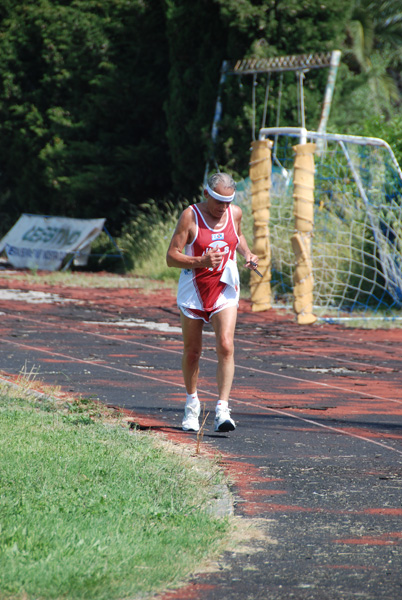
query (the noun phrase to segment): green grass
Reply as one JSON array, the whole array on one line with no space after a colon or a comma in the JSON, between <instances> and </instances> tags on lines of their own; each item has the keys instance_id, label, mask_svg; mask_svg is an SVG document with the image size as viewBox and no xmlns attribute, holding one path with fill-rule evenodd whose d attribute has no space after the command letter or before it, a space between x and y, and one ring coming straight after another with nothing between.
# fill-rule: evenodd
<instances>
[{"instance_id":1,"label":"green grass","mask_svg":"<svg viewBox=\"0 0 402 600\"><path fill-rule=\"evenodd\" d=\"M118 241L119 246L123 252L128 270L136 275L150 277L162 281L169 280L177 283L181 270L167 267L166 252L181 212L184 207L180 204L176 205L167 201L163 207L158 206L154 201L150 200L147 204L141 205L141 210L137 215L124 229Z\"/></svg>"},{"instance_id":2,"label":"green grass","mask_svg":"<svg viewBox=\"0 0 402 600\"><path fill-rule=\"evenodd\" d=\"M1 279L11 281L21 281L33 285L42 285L57 286L88 289L93 288L108 288L113 289L136 288L147 291L158 290L165 288L171 289L175 287L175 281L161 281L153 277L151 272L147 277L134 274L121 275L103 272L98 272L94 273L78 271L58 271L52 272L42 271L38 272L26 271L5 271L1 273Z\"/></svg>"},{"instance_id":3,"label":"green grass","mask_svg":"<svg viewBox=\"0 0 402 600\"><path fill-rule=\"evenodd\" d=\"M390 309L386 311L360 311L356 310L351 313L347 313L335 310L323 309L315 306L314 313L320 318L332 323L336 323L341 325L346 328L369 329L398 329L402 328L402 318L401 311L397 309Z\"/></svg>"},{"instance_id":4,"label":"green grass","mask_svg":"<svg viewBox=\"0 0 402 600\"><path fill-rule=\"evenodd\" d=\"M191 456L187 450L176 451L150 434L129 431L123 424L104 417L106 409L96 410L96 402L76 401L61 408L52 400L17 394L1 388L0 393L0 445L2 457L0 471L0 599L108 599L139 598L174 584L189 575L199 562L220 550L229 530L229 519L215 519L207 510L208 503L216 492L216 484L222 478L216 466L204 458Z\"/></svg>"}]
</instances>

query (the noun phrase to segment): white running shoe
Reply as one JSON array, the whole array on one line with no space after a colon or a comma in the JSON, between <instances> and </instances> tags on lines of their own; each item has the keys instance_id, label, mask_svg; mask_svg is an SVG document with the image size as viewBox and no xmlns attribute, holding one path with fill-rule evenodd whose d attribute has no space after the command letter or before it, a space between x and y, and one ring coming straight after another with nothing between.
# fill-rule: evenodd
<instances>
[{"instance_id":1,"label":"white running shoe","mask_svg":"<svg viewBox=\"0 0 402 600\"><path fill-rule=\"evenodd\" d=\"M198 432L200 427L199 426L199 419L198 419L200 412L200 405L196 408L186 405L185 407L183 420L182 421L182 429L185 431L191 431Z\"/></svg>"},{"instance_id":2,"label":"white running shoe","mask_svg":"<svg viewBox=\"0 0 402 600\"><path fill-rule=\"evenodd\" d=\"M235 430L236 426L234 420L230 416L230 408L223 408L221 407L217 409L215 418L214 423L214 432L227 432Z\"/></svg>"}]
</instances>

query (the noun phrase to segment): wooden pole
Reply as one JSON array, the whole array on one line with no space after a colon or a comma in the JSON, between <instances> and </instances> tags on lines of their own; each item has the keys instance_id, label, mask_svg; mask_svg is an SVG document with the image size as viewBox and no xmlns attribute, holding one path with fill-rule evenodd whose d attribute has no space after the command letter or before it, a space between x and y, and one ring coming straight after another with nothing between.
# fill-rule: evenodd
<instances>
[{"instance_id":1,"label":"wooden pole","mask_svg":"<svg viewBox=\"0 0 402 600\"><path fill-rule=\"evenodd\" d=\"M292 247L295 254L296 262L293 279L294 309L299 324L313 324L317 318L313 313L313 292L314 282L311 255L311 241L313 233L314 219L314 153L317 145L310 143L297 145L292 148L296 154L294 166L294 191L293 195L294 201L295 232L291 239Z\"/></svg>"},{"instance_id":2,"label":"wooden pole","mask_svg":"<svg viewBox=\"0 0 402 600\"><path fill-rule=\"evenodd\" d=\"M271 174L271 150L273 143L269 140L258 140L251 143L250 172L252 201L252 211L254 223L254 241L252 251L259 257L258 269L262 274L262 278L252 271L250 275L250 286L252 306L252 311L256 312L271 309L271 289L270 285L271 275L271 256L269 234L270 200Z\"/></svg>"}]
</instances>

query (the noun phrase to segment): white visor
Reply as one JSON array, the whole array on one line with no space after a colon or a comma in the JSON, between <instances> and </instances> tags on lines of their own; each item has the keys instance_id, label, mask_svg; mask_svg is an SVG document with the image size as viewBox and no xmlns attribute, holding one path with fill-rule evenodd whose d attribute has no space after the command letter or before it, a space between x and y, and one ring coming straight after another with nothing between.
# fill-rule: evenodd
<instances>
[{"instance_id":1,"label":"white visor","mask_svg":"<svg viewBox=\"0 0 402 600\"><path fill-rule=\"evenodd\" d=\"M210 196L219 201L224 202L232 202L235 196L235 190L232 195L226 196L227 195L222 195L211 189L207 183L206 188L206 190Z\"/></svg>"}]
</instances>

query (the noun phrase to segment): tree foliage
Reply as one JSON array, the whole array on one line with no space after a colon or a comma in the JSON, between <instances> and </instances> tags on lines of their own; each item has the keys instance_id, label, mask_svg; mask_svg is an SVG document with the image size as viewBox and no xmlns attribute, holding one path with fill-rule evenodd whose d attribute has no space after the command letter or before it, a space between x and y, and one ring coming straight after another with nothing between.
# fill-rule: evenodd
<instances>
[{"instance_id":1,"label":"tree foliage","mask_svg":"<svg viewBox=\"0 0 402 600\"><path fill-rule=\"evenodd\" d=\"M177 194L190 198L196 194L202 181L205 164L205 149L208 144L221 64L226 52L227 38L227 30L220 21L219 8L213 0L192 0L190 9L188 0L167 0L167 34L170 52L169 87L165 108L168 125L167 134L172 162L172 178L173 188Z\"/></svg>"},{"instance_id":2,"label":"tree foliage","mask_svg":"<svg viewBox=\"0 0 402 600\"><path fill-rule=\"evenodd\" d=\"M397 79L392 74L392 70L402 63L402 13L400 0L353 0L351 19L346 28L345 61L351 71L359 76L365 88L366 102L372 111L378 115L384 113L390 116L393 110L393 104L401 102Z\"/></svg>"},{"instance_id":3,"label":"tree foliage","mask_svg":"<svg viewBox=\"0 0 402 600\"><path fill-rule=\"evenodd\" d=\"M170 182L167 142L165 137L166 121L162 109L167 83L168 61L165 34L163 2L152 0L145 3L140 0L76 1L42 0L31 2L9 2L9 13L3 16L0 32L0 61L2 76L0 92L0 187L1 191L0 208L3 222L13 220L21 211L87 217L107 216L115 230L129 216L138 196L163 195Z\"/></svg>"},{"instance_id":4,"label":"tree foliage","mask_svg":"<svg viewBox=\"0 0 402 600\"><path fill-rule=\"evenodd\" d=\"M223 61L253 56L261 57L327 51L343 47L346 58L340 70L331 123L342 132L371 116L376 102L379 112L392 116L396 97L385 93L387 81L400 86L401 42L401 15L397 0L336 0L136 0L2 0L0 10L0 226L3 234L22 212L85 217L106 217L109 228L117 234L151 197L161 207L168 198L191 199L199 193L207 160L211 155L211 129ZM246 174L253 121L258 129L262 120L268 77L227 76L222 93L223 110L215 159L222 167L239 175ZM286 125L299 125L300 119L295 75L287 72L283 78L280 115L278 109L280 78L275 75L270 79L266 116L266 125ZM327 74L326 69L307 73L304 82L307 127L315 128L318 124ZM360 29L366 38L363 46L357 33ZM366 102L369 85L372 102Z\"/></svg>"},{"instance_id":5,"label":"tree foliage","mask_svg":"<svg viewBox=\"0 0 402 600\"><path fill-rule=\"evenodd\" d=\"M247 35L247 47L234 55L235 45L230 46L232 53L228 58L257 57L314 53L330 51L338 48L343 40L346 25L351 10L349 0L339 0L336 4L327 0L270 0L262 2L255 0L218 0L224 17L233 29L238 29ZM226 82L223 99L224 107L220 135L221 143L217 150L217 162L244 176L248 170L248 146L253 134L253 121L257 131L260 125L273 126L301 126L301 109L298 90L298 82L295 73L289 72L270 76L260 75L255 80L250 76L230 76ZM318 128L326 82L328 74L326 68L306 73L304 81L305 119L308 129ZM267 94L266 120L263 122L265 102ZM254 86L255 104L252 103ZM245 149L239 153L239 148Z\"/></svg>"}]
</instances>

